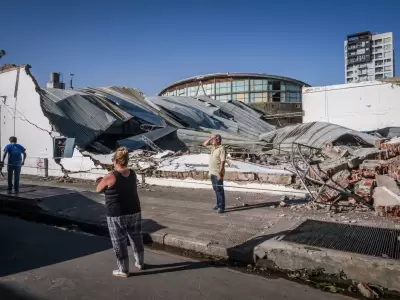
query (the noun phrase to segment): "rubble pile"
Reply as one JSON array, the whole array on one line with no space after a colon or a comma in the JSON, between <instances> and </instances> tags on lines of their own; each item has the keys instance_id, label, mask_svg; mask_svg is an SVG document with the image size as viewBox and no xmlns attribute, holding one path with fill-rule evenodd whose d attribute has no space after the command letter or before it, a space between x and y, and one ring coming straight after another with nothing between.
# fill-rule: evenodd
<instances>
[{"instance_id":1,"label":"rubble pile","mask_svg":"<svg viewBox=\"0 0 400 300\"><path fill-rule=\"evenodd\" d=\"M136 170L144 183L146 177L179 179L208 180L208 154L202 144L211 134L220 134L229 153L225 180L243 183L276 184L305 190L309 194L311 203L323 205L335 205L341 201L347 201L351 207L374 207L380 216L399 216L400 192L395 188L400 177L400 137L384 138L381 130L375 134L362 133L327 122L312 122L288 126L278 129L266 122L262 113L238 101L219 102L205 96L195 97L147 97L137 89L118 87L103 87L71 90L44 89L40 91L42 110L57 132L66 137L74 137L76 148L85 156L89 156L96 165L108 170L112 169L112 151L121 145L130 149L130 166ZM96 119L85 118L89 115L96 115ZM397 130L390 130L392 136Z\"/></svg>"}]
</instances>

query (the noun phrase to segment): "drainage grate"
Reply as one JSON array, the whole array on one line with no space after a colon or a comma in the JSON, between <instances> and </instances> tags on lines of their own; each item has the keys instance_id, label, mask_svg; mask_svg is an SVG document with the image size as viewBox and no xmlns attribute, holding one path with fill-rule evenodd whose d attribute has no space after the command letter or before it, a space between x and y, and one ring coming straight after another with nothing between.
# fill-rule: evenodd
<instances>
[{"instance_id":1,"label":"drainage grate","mask_svg":"<svg viewBox=\"0 0 400 300\"><path fill-rule=\"evenodd\" d=\"M282 240L306 245L343 251L381 257L396 259L400 259L400 230L361 226L317 221L313 220L307 220L285 236Z\"/></svg>"}]
</instances>

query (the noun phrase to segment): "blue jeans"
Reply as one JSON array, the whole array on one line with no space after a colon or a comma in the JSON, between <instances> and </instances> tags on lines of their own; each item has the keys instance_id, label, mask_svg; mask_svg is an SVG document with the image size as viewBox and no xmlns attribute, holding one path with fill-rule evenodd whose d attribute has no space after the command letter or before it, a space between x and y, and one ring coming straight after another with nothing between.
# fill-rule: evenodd
<instances>
[{"instance_id":1,"label":"blue jeans","mask_svg":"<svg viewBox=\"0 0 400 300\"><path fill-rule=\"evenodd\" d=\"M17 193L19 190L19 182L20 178L21 166L10 166L10 164L7 168L8 176L8 190L10 190L11 191L13 187L13 175L14 177L14 189Z\"/></svg>"},{"instance_id":2,"label":"blue jeans","mask_svg":"<svg viewBox=\"0 0 400 300\"><path fill-rule=\"evenodd\" d=\"M216 175L211 175L211 180L213 188L216 194L216 204L217 208L225 210L225 197L223 183L223 179L219 180L218 179Z\"/></svg>"}]
</instances>

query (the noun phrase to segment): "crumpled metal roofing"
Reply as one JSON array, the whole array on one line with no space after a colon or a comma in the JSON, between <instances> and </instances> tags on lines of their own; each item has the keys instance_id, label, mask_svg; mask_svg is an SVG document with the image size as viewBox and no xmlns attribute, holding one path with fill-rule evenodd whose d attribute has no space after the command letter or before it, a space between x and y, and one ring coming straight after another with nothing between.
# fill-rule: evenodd
<instances>
[{"instance_id":1,"label":"crumpled metal roofing","mask_svg":"<svg viewBox=\"0 0 400 300\"><path fill-rule=\"evenodd\" d=\"M224 122L213 117L213 113L214 109L205 106L201 108L198 104L196 99L189 97L176 97L158 96L153 97L147 97L147 100L160 107L168 111L170 114L175 116L179 120L185 123L192 128L199 128L199 126L216 129L224 130L228 131L231 130Z\"/></svg>"},{"instance_id":2,"label":"crumpled metal roofing","mask_svg":"<svg viewBox=\"0 0 400 300\"><path fill-rule=\"evenodd\" d=\"M131 93L129 97L124 93L114 87L101 87L99 88L90 88L82 89L83 92L103 97L138 119L145 123L151 124L159 126L166 126L166 123L164 119L153 112L148 105L145 104L143 95Z\"/></svg>"},{"instance_id":3,"label":"crumpled metal roofing","mask_svg":"<svg viewBox=\"0 0 400 300\"><path fill-rule=\"evenodd\" d=\"M291 148L293 143L297 143L317 148L322 148L324 145L332 143L339 144L346 141L346 144L354 143L355 144L375 146L375 142L378 138L368 134L359 132L351 129L334 124L325 122L309 122L311 123L306 123L288 126L277 130L260 135L260 140L266 141L268 143L273 143L274 147L287 148L287 149Z\"/></svg>"},{"instance_id":4,"label":"crumpled metal roofing","mask_svg":"<svg viewBox=\"0 0 400 300\"><path fill-rule=\"evenodd\" d=\"M205 96L201 96L197 98L217 107L219 107L220 111L226 115L229 115L235 122L239 124L238 133L247 136L251 136L256 139L258 139L260 134L275 130L276 127L261 119L263 114L238 101L232 100L227 102L223 102L217 101Z\"/></svg>"},{"instance_id":5,"label":"crumpled metal roofing","mask_svg":"<svg viewBox=\"0 0 400 300\"><path fill-rule=\"evenodd\" d=\"M45 115L58 132L68 137L74 137L77 145L82 148L86 147L89 144L112 126L118 125L130 120L132 116L117 106L100 97L73 90L51 89L44 89L40 90L42 108Z\"/></svg>"},{"instance_id":6,"label":"crumpled metal roofing","mask_svg":"<svg viewBox=\"0 0 400 300\"><path fill-rule=\"evenodd\" d=\"M135 150L143 147L147 145L142 139L141 139L143 135L153 142L167 135L168 135L177 130L177 128L171 126L167 126L165 127L154 130L138 135L133 136L125 139L118 140L118 145L127 147L130 150Z\"/></svg>"}]
</instances>

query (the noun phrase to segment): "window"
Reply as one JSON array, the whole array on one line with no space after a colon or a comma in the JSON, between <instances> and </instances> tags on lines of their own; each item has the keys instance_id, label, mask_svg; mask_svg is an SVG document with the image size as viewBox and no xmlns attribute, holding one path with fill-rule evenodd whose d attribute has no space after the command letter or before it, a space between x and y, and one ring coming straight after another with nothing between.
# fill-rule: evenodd
<instances>
[{"instance_id":1,"label":"window","mask_svg":"<svg viewBox=\"0 0 400 300\"><path fill-rule=\"evenodd\" d=\"M375 67L375 72L378 73L384 72L383 71L383 67L377 67L376 69Z\"/></svg>"},{"instance_id":2,"label":"window","mask_svg":"<svg viewBox=\"0 0 400 300\"><path fill-rule=\"evenodd\" d=\"M220 83L216 83L216 94L220 94L231 93L231 82L218 82Z\"/></svg>"},{"instance_id":3,"label":"window","mask_svg":"<svg viewBox=\"0 0 400 300\"><path fill-rule=\"evenodd\" d=\"M387 58L392 56L392 55L391 51L388 51L384 53L384 57Z\"/></svg>"},{"instance_id":4,"label":"window","mask_svg":"<svg viewBox=\"0 0 400 300\"><path fill-rule=\"evenodd\" d=\"M198 86L191 86L193 87L188 87L188 96L196 96L198 88Z\"/></svg>"},{"instance_id":5,"label":"window","mask_svg":"<svg viewBox=\"0 0 400 300\"><path fill-rule=\"evenodd\" d=\"M363 74L361 75L366 74L367 74L367 69L364 69L360 70L359 74Z\"/></svg>"},{"instance_id":6,"label":"window","mask_svg":"<svg viewBox=\"0 0 400 300\"><path fill-rule=\"evenodd\" d=\"M375 79L382 79L383 78L383 74L376 74L375 77Z\"/></svg>"},{"instance_id":7,"label":"window","mask_svg":"<svg viewBox=\"0 0 400 300\"><path fill-rule=\"evenodd\" d=\"M375 45L381 45L382 43L382 39L377 39L379 40L375 40Z\"/></svg>"},{"instance_id":8,"label":"window","mask_svg":"<svg viewBox=\"0 0 400 300\"><path fill-rule=\"evenodd\" d=\"M359 81L367 81L367 76L359 76Z\"/></svg>"},{"instance_id":9,"label":"window","mask_svg":"<svg viewBox=\"0 0 400 300\"><path fill-rule=\"evenodd\" d=\"M258 93L251 93L250 96L250 103L257 103L264 102L268 102L268 94L267 92L261 93L262 92Z\"/></svg>"},{"instance_id":10,"label":"window","mask_svg":"<svg viewBox=\"0 0 400 300\"><path fill-rule=\"evenodd\" d=\"M391 37L387 37L389 38L384 38L384 43L386 44L391 43Z\"/></svg>"},{"instance_id":11,"label":"window","mask_svg":"<svg viewBox=\"0 0 400 300\"><path fill-rule=\"evenodd\" d=\"M353 78L348 78L347 81L347 83L349 83L353 82Z\"/></svg>"},{"instance_id":12,"label":"window","mask_svg":"<svg viewBox=\"0 0 400 300\"><path fill-rule=\"evenodd\" d=\"M239 94L234 94L232 95L232 99L235 100L246 103L250 102L247 100L249 100L248 97L248 93L243 93Z\"/></svg>"},{"instance_id":13,"label":"window","mask_svg":"<svg viewBox=\"0 0 400 300\"><path fill-rule=\"evenodd\" d=\"M352 76L353 75L353 71L348 71L347 74L347 76Z\"/></svg>"},{"instance_id":14,"label":"window","mask_svg":"<svg viewBox=\"0 0 400 300\"><path fill-rule=\"evenodd\" d=\"M177 95L180 96L186 96L186 89L185 88L177 90Z\"/></svg>"},{"instance_id":15,"label":"window","mask_svg":"<svg viewBox=\"0 0 400 300\"><path fill-rule=\"evenodd\" d=\"M297 92L301 90L301 88L299 86L290 84L286 84L286 91L295 91Z\"/></svg>"},{"instance_id":16,"label":"window","mask_svg":"<svg viewBox=\"0 0 400 300\"><path fill-rule=\"evenodd\" d=\"M383 77L386 78L387 78L391 77L391 73L384 73Z\"/></svg>"},{"instance_id":17,"label":"window","mask_svg":"<svg viewBox=\"0 0 400 300\"><path fill-rule=\"evenodd\" d=\"M374 48L374 52L381 52L383 48L382 46L379 46Z\"/></svg>"},{"instance_id":18,"label":"window","mask_svg":"<svg viewBox=\"0 0 400 300\"><path fill-rule=\"evenodd\" d=\"M384 57L383 56L382 53L377 53L379 54L375 54L375 59L379 59Z\"/></svg>"},{"instance_id":19,"label":"window","mask_svg":"<svg viewBox=\"0 0 400 300\"><path fill-rule=\"evenodd\" d=\"M390 71L392 71L392 67L390 66L385 66L384 69L385 72Z\"/></svg>"},{"instance_id":20,"label":"window","mask_svg":"<svg viewBox=\"0 0 400 300\"><path fill-rule=\"evenodd\" d=\"M390 50L391 50L391 44L387 45L384 45L384 49L385 51Z\"/></svg>"},{"instance_id":21,"label":"window","mask_svg":"<svg viewBox=\"0 0 400 300\"><path fill-rule=\"evenodd\" d=\"M203 87L205 91L208 96L213 95L215 92L214 87L214 83L209 83L211 84L204 84Z\"/></svg>"},{"instance_id":22,"label":"window","mask_svg":"<svg viewBox=\"0 0 400 300\"><path fill-rule=\"evenodd\" d=\"M229 95L222 95L220 96L216 96L216 99L217 101L226 102L230 100L231 100L231 96Z\"/></svg>"},{"instance_id":23,"label":"window","mask_svg":"<svg viewBox=\"0 0 400 300\"><path fill-rule=\"evenodd\" d=\"M384 60L385 64L391 63L391 59L389 58L390 59L386 59Z\"/></svg>"},{"instance_id":24,"label":"window","mask_svg":"<svg viewBox=\"0 0 400 300\"><path fill-rule=\"evenodd\" d=\"M267 80L250 80L250 87L251 91L264 91L268 90L268 84Z\"/></svg>"},{"instance_id":25,"label":"window","mask_svg":"<svg viewBox=\"0 0 400 300\"><path fill-rule=\"evenodd\" d=\"M375 61L375 66L379 66L383 65L383 60L379 60Z\"/></svg>"},{"instance_id":26,"label":"window","mask_svg":"<svg viewBox=\"0 0 400 300\"><path fill-rule=\"evenodd\" d=\"M353 66L352 65L348 65L346 66L347 70L349 70L353 68Z\"/></svg>"},{"instance_id":27,"label":"window","mask_svg":"<svg viewBox=\"0 0 400 300\"><path fill-rule=\"evenodd\" d=\"M233 93L238 92L247 92L248 90L249 80L236 80L232 82L232 91Z\"/></svg>"},{"instance_id":28,"label":"window","mask_svg":"<svg viewBox=\"0 0 400 300\"><path fill-rule=\"evenodd\" d=\"M365 49L358 49L356 52L357 55L361 54L365 54Z\"/></svg>"}]
</instances>

